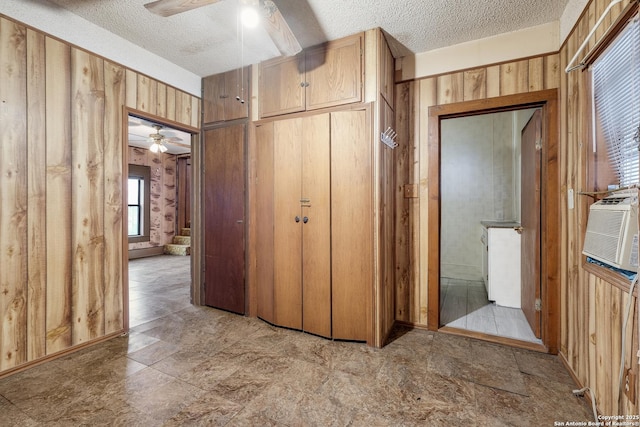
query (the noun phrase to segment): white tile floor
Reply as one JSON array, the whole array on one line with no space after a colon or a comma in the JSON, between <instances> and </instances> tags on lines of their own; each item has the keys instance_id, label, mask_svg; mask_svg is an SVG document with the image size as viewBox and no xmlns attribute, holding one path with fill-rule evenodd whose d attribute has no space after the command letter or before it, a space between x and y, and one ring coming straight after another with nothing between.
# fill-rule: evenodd
<instances>
[{"instance_id":1,"label":"white tile floor","mask_svg":"<svg viewBox=\"0 0 640 427\"><path fill-rule=\"evenodd\" d=\"M537 343L543 342L536 338L527 321L521 309L503 307L488 301L486 290L482 281L474 281L446 278L442 277L441 282L441 299L440 303L441 321L443 325L504 337Z\"/></svg>"}]
</instances>

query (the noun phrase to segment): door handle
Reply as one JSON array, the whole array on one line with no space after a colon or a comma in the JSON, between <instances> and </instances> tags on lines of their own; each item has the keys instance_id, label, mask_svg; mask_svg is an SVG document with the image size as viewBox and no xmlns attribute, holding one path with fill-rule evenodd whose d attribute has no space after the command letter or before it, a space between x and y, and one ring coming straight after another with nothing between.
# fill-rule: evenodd
<instances>
[{"instance_id":1,"label":"door handle","mask_svg":"<svg viewBox=\"0 0 640 427\"><path fill-rule=\"evenodd\" d=\"M295 216L295 222L298 223L300 222L300 218L299 216Z\"/></svg>"},{"instance_id":2,"label":"door handle","mask_svg":"<svg viewBox=\"0 0 640 427\"><path fill-rule=\"evenodd\" d=\"M306 223L304 224L308 223L309 219L306 215L303 219L303 223Z\"/></svg>"}]
</instances>

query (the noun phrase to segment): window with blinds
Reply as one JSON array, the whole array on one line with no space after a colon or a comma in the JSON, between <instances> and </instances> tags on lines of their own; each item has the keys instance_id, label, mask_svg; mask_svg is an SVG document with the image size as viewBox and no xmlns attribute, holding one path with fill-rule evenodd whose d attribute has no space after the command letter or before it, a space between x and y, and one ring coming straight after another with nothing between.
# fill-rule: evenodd
<instances>
[{"instance_id":1,"label":"window with blinds","mask_svg":"<svg viewBox=\"0 0 640 427\"><path fill-rule=\"evenodd\" d=\"M613 169L619 180L620 187L640 183L640 163L639 159L640 129L640 23L637 15L626 27L611 45L593 65L593 92L596 118L606 143L609 160Z\"/></svg>"}]
</instances>

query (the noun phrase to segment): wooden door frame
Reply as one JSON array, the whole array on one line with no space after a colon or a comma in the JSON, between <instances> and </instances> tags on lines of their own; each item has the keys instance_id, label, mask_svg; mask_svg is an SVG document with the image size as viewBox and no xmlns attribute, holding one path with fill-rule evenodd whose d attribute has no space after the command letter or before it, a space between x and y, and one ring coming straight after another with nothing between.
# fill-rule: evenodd
<instances>
[{"instance_id":1,"label":"wooden door frame","mask_svg":"<svg viewBox=\"0 0 640 427\"><path fill-rule=\"evenodd\" d=\"M541 321L541 336L543 346L521 344L536 350L557 354L559 349L560 295L560 249L559 245L560 203L559 147L558 90L553 89L526 93L429 107L428 130L428 198L427 202L428 218L428 310L427 325L429 330L438 330L440 319L440 123L443 119L538 107L542 108L542 125L545 142L542 149L541 170L541 252L540 267L542 310ZM497 342L508 343L517 345L519 341L470 332L469 335Z\"/></svg>"},{"instance_id":2,"label":"wooden door frame","mask_svg":"<svg viewBox=\"0 0 640 427\"><path fill-rule=\"evenodd\" d=\"M128 149L128 117L131 115L191 134L191 157L192 161L191 178L193 196L191 200L192 229L191 246L191 276L190 303L200 306L203 298L200 286L201 280L201 262L198 255L202 253L200 233L201 227L200 193L201 185L201 178L199 174L201 158L202 150L200 142L200 129L180 123L136 109L124 106L123 111L122 129L123 157L123 171L127 171L129 162ZM128 256L129 248L127 226L122 226L123 238L123 261L122 265L123 291L123 323L125 332L129 330L129 285L128 280L129 260ZM122 175L122 206L127 206L127 179ZM123 224L128 224L127 209L122 209Z\"/></svg>"}]
</instances>

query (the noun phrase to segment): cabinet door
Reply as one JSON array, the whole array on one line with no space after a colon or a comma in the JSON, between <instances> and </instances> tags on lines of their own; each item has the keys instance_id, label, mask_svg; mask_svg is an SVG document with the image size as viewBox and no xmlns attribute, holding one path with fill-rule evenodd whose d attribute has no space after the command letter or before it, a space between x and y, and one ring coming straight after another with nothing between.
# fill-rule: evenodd
<instances>
[{"instance_id":1,"label":"cabinet door","mask_svg":"<svg viewBox=\"0 0 640 427\"><path fill-rule=\"evenodd\" d=\"M296 329L302 329L302 265L301 261L302 247L302 236L300 199L301 189L301 141L303 133L302 124L302 119L282 120L274 123L273 169L274 175L274 195L273 199L274 207L274 288L274 324Z\"/></svg>"},{"instance_id":2,"label":"cabinet door","mask_svg":"<svg viewBox=\"0 0 640 427\"><path fill-rule=\"evenodd\" d=\"M244 249L244 218L245 168L244 149L245 125L237 125L205 131L204 150L204 210L205 304L211 306L242 314L245 310L245 296L244 273L245 262Z\"/></svg>"},{"instance_id":3,"label":"cabinet door","mask_svg":"<svg viewBox=\"0 0 640 427\"><path fill-rule=\"evenodd\" d=\"M306 109L311 110L362 101L362 47L363 39L362 35L358 34L306 51L306 80L308 84L306 95Z\"/></svg>"},{"instance_id":4,"label":"cabinet door","mask_svg":"<svg viewBox=\"0 0 640 427\"><path fill-rule=\"evenodd\" d=\"M303 311L303 330L320 336L331 337L331 291L330 182L330 167L329 114L323 114L303 119L302 152L302 185L300 203L302 210L302 259Z\"/></svg>"},{"instance_id":5,"label":"cabinet door","mask_svg":"<svg viewBox=\"0 0 640 427\"><path fill-rule=\"evenodd\" d=\"M231 120L249 117L249 110L250 92L249 88L250 74L249 67L242 69L234 70L224 73L225 86L224 111L224 120ZM243 104L237 97L245 101Z\"/></svg>"},{"instance_id":6,"label":"cabinet door","mask_svg":"<svg viewBox=\"0 0 640 427\"><path fill-rule=\"evenodd\" d=\"M249 99L250 95L249 90L250 72L248 66L243 69L234 70L206 77L202 79L203 93L203 123L211 123L249 117ZM243 104L235 98L238 96L247 101Z\"/></svg>"},{"instance_id":7,"label":"cabinet door","mask_svg":"<svg viewBox=\"0 0 640 427\"><path fill-rule=\"evenodd\" d=\"M304 111L305 107L304 66L304 52L294 57L279 58L261 63L259 81L260 89L259 93L260 117L268 117L295 112Z\"/></svg>"},{"instance_id":8,"label":"cabinet door","mask_svg":"<svg viewBox=\"0 0 640 427\"><path fill-rule=\"evenodd\" d=\"M255 222L256 234L256 248L255 252L256 260L257 316L271 323L275 323L274 312L274 155L273 150L274 138L273 134L274 128L273 122L256 126L255 130L256 148L256 168L255 177L256 189L255 210L258 216Z\"/></svg>"},{"instance_id":9,"label":"cabinet door","mask_svg":"<svg viewBox=\"0 0 640 427\"><path fill-rule=\"evenodd\" d=\"M366 111L346 111L331 113L331 208L332 224L331 228L332 268L332 315L333 339L367 340L368 326L371 322L370 313L373 273L373 216L372 193L372 156L370 134Z\"/></svg>"},{"instance_id":10,"label":"cabinet door","mask_svg":"<svg viewBox=\"0 0 640 427\"><path fill-rule=\"evenodd\" d=\"M203 78L202 82L203 90L203 123L211 123L224 120L224 111L225 81L224 74L216 74Z\"/></svg>"}]
</instances>

